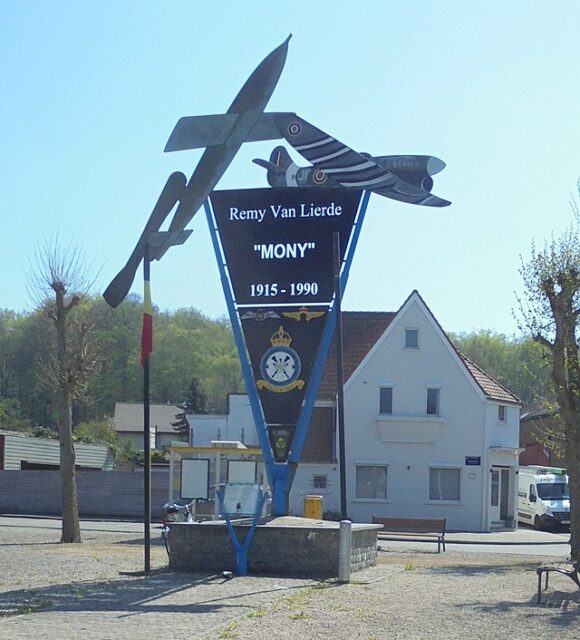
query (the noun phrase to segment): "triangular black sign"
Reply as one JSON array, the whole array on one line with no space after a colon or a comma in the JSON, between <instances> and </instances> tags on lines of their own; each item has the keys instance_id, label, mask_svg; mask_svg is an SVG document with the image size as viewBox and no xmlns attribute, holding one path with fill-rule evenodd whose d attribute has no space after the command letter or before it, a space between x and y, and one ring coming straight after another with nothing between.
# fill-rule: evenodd
<instances>
[{"instance_id":1,"label":"triangular black sign","mask_svg":"<svg viewBox=\"0 0 580 640\"><path fill-rule=\"evenodd\" d=\"M229 274L234 302L243 332L254 380L269 430L292 430L297 422L334 291L333 234L339 232L342 256L350 239L362 192L339 189L314 189L282 188L214 192L210 198L222 249Z\"/></svg>"}]
</instances>

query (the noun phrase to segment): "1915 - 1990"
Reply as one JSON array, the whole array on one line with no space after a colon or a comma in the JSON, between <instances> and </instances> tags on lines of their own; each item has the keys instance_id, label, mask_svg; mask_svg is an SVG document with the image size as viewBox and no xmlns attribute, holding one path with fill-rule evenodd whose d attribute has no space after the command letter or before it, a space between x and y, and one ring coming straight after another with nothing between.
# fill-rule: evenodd
<instances>
[{"instance_id":1,"label":"1915 - 1990","mask_svg":"<svg viewBox=\"0 0 580 640\"><path fill-rule=\"evenodd\" d=\"M275 297L281 294L292 296L313 296L317 295L319 288L317 282L292 282L283 287L277 283L255 283L250 285L250 297Z\"/></svg>"}]
</instances>

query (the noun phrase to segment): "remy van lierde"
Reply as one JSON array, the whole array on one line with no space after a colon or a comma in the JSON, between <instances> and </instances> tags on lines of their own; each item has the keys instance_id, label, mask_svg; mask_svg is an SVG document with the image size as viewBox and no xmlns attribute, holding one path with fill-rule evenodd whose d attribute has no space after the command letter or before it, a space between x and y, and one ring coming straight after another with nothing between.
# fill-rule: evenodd
<instances>
[{"instance_id":1,"label":"remy van lierde","mask_svg":"<svg viewBox=\"0 0 580 640\"><path fill-rule=\"evenodd\" d=\"M230 221L253 221L262 222L269 211L274 219L302 218L315 217L330 217L342 215L342 206L336 204L332 201L329 205L323 206L316 206L312 204L301 203L298 207L284 207L281 205L271 205L267 208L249 209L239 209L236 207L230 207L229 217Z\"/></svg>"}]
</instances>

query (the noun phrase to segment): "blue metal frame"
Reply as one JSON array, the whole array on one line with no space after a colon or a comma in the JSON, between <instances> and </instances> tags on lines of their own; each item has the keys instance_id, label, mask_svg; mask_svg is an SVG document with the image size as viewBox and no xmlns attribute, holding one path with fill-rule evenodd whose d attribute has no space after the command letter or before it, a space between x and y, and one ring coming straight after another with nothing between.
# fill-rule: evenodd
<instances>
[{"instance_id":1,"label":"blue metal frame","mask_svg":"<svg viewBox=\"0 0 580 640\"><path fill-rule=\"evenodd\" d=\"M232 292L225 262L221 249L218 234L210 204L206 199L204 206L227 306L249 399L270 486L272 490L272 515L277 516L286 515L288 511L289 494L306 437L325 364L336 324L336 312L334 303L330 308L304 399L304 405L295 430L289 457L287 463L276 463L273 457L265 420L246 351L243 335ZM341 289L345 290L352 262L366 212L371 192L364 191L349 244L346 249L341 272Z\"/></svg>"},{"instance_id":2,"label":"blue metal frame","mask_svg":"<svg viewBox=\"0 0 580 640\"><path fill-rule=\"evenodd\" d=\"M260 494L257 500L255 513L254 514L252 524L244 539L243 544L239 541L231 520L230 514L224 512L224 501L225 491L223 487L218 490L218 496L220 507L220 511L224 516L230 538L234 547L236 558L236 564L235 571L238 576L247 576L248 551L256 529L259 518L269 494L265 492Z\"/></svg>"}]
</instances>

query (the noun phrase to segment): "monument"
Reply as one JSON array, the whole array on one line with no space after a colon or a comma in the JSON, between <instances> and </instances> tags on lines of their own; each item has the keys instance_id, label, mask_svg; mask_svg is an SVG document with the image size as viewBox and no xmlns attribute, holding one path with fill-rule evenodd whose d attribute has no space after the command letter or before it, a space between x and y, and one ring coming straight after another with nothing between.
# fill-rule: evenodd
<instances>
[{"instance_id":1,"label":"monument","mask_svg":"<svg viewBox=\"0 0 580 640\"><path fill-rule=\"evenodd\" d=\"M290 37L266 57L252 73L225 114L183 117L177 122L164 151L206 148L189 181L179 172L171 175L126 265L113 280L103 295L113 308L125 298L144 255L158 261L171 246L185 242L190 232L185 228L200 206L204 205L241 364L272 493L272 515L288 513L288 497L308 429L322 373L337 320L341 293L345 287L371 192L410 204L435 207L448 206L450 202L432 194L433 176L444 168L446 163L432 156L403 155L375 157L352 149L292 112L270 113L264 111L283 70ZM253 161L266 169L270 188L227 191L213 191L243 142L283 139L312 165L299 168L282 145L275 148L269 159ZM160 229L174 207L175 212L166 232Z\"/></svg>"}]
</instances>

